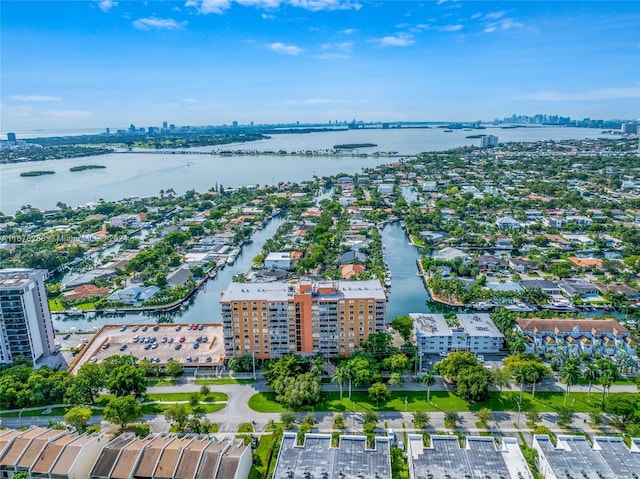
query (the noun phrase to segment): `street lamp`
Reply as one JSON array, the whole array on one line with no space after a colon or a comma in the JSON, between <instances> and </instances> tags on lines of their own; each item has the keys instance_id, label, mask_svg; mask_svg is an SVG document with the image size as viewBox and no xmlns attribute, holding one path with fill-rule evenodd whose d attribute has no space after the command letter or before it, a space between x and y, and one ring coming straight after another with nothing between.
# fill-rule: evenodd
<instances>
[{"instance_id":1,"label":"street lamp","mask_svg":"<svg viewBox=\"0 0 640 479\"><path fill-rule=\"evenodd\" d=\"M19 415L19 420L20 428L22 427L22 423L21 416L25 409L25 407L23 407L20 412Z\"/></svg>"}]
</instances>

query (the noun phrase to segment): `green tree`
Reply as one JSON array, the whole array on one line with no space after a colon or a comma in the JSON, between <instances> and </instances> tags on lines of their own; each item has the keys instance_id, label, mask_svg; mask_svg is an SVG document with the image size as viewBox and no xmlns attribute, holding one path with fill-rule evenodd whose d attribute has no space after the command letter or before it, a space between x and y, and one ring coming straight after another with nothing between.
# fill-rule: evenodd
<instances>
[{"instance_id":1,"label":"green tree","mask_svg":"<svg viewBox=\"0 0 640 479\"><path fill-rule=\"evenodd\" d=\"M435 364L434 368L437 373L455 382L457 382L461 372L469 367L480 365L475 355L469 352L463 351L460 352L452 352L443 360Z\"/></svg>"},{"instance_id":2,"label":"green tree","mask_svg":"<svg viewBox=\"0 0 640 479\"><path fill-rule=\"evenodd\" d=\"M604 404L605 410L613 415L615 419L622 428L628 423L632 421L640 421L640 395L633 393L618 393L607 397Z\"/></svg>"},{"instance_id":3,"label":"green tree","mask_svg":"<svg viewBox=\"0 0 640 479\"><path fill-rule=\"evenodd\" d=\"M411 338L413 330L413 322L412 318L408 315L402 315L404 316L399 316L393 319L391 323L391 327L398 332L405 342L409 342Z\"/></svg>"},{"instance_id":4,"label":"green tree","mask_svg":"<svg viewBox=\"0 0 640 479\"><path fill-rule=\"evenodd\" d=\"M295 424L296 418L296 414L290 411L286 411L282 413L281 414L280 419L281 421L284 425L285 429L290 429Z\"/></svg>"},{"instance_id":5,"label":"green tree","mask_svg":"<svg viewBox=\"0 0 640 479\"><path fill-rule=\"evenodd\" d=\"M93 404L97 396L104 386L106 377L106 372L102 364L94 363L84 363L79 369L72 381L71 387L67 393L69 400L75 404Z\"/></svg>"},{"instance_id":6,"label":"green tree","mask_svg":"<svg viewBox=\"0 0 640 479\"><path fill-rule=\"evenodd\" d=\"M557 423L562 427L569 427L573 423L574 417L574 413L572 409L562 406L564 407L559 408L557 414Z\"/></svg>"},{"instance_id":7,"label":"green tree","mask_svg":"<svg viewBox=\"0 0 640 479\"><path fill-rule=\"evenodd\" d=\"M498 368L494 369L492 373L493 377L493 384L500 389L501 395L504 388L510 386L511 382L511 373L509 369L504 367L502 368Z\"/></svg>"},{"instance_id":8,"label":"green tree","mask_svg":"<svg viewBox=\"0 0 640 479\"><path fill-rule=\"evenodd\" d=\"M566 407L566 402L572 386L575 385L581 376L581 372L577 364L573 361L569 360L561 370L561 379L565 382L566 386L566 391L565 395L564 404Z\"/></svg>"},{"instance_id":9,"label":"green tree","mask_svg":"<svg viewBox=\"0 0 640 479\"><path fill-rule=\"evenodd\" d=\"M459 373L456 384L456 393L462 398L468 401L477 402L483 401L487 399L489 394L489 387L492 383L492 376L491 371L479 364L468 367L464 369Z\"/></svg>"},{"instance_id":10,"label":"green tree","mask_svg":"<svg viewBox=\"0 0 640 479\"><path fill-rule=\"evenodd\" d=\"M141 368L137 366L133 366L129 364L118 366L111 370L106 380L106 385L110 392L117 396L122 396L133 395L140 397L146 392L148 381L145 371Z\"/></svg>"},{"instance_id":11,"label":"green tree","mask_svg":"<svg viewBox=\"0 0 640 479\"><path fill-rule=\"evenodd\" d=\"M591 393L592 384L600 378L601 372L596 364L592 363L588 364L583 372L583 378L589 382L588 393L589 398Z\"/></svg>"},{"instance_id":12,"label":"green tree","mask_svg":"<svg viewBox=\"0 0 640 479\"><path fill-rule=\"evenodd\" d=\"M183 368L180 362L174 359L172 359L167 362L165 366L165 373L175 378L176 377L180 376L183 372Z\"/></svg>"},{"instance_id":13,"label":"green tree","mask_svg":"<svg viewBox=\"0 0 640 479\"><path fill-rule=\"evenodd\" d=\"M337 382L337 383L339 387L340 396L340 400L342 403L343 397L343 384L347 376L345 368L341 367L338 367L335 372L331 378L331 382Z\"/></svg>"},{"instance_id":14,"label":"green tree","mask_svg":"<svg viewBox=\"0 0 640 479\"><path fill-rule=\"evenodd\" d=\"M457 427L457 423L460 419L458 413L454 411L449 411L445 412L445 426L449 428L453 428Z\"/></svg>"},{"instance_id":15,"label":"green tree","mask_svg":"<svg viewBox=\"0 0 640 479\"><path fill-rule=\"evenodd\" d=\"M179 403L174 403L167 407L164 412L165 416L168 420L173 422L177 424L178 428L181 430L185 427L188 421L189 417L188 409L185 404Z\"/></svg>"},{"instance_id":16,"label":"green tree","mask_svg":"<svg viewBox=\"0 0 640 479\"><path fill-rule=\"evenodd\" d=\"M431 387L435 386L436 380L435 372L432 370L428 370L423 374L419 377L419 381L427 387L427 402L430 402L430 393Z\"/></svg>"},{"instance_id":17,"label":"green tree","mask_svg":"<svg viewBox=\"0 0 640 479\"><path fill-rule=\"evenodd\" d=\"M488 408L481 408L477 413L478 418L481 423L486 427L489 421L491 421L493 418L491 410Z\"/></svg>"},{"instance_id":18,"label":"green tree","mask_svg":"<svg viewBox=\"0 0 640 479\"><path fill-rule=\"evenodd\" d=\"M65 422L79 432L83 432L85 428L91 417L91 409L84 407L72 407L64 416Z\"/></svg>"},{"instance_id":19,"label":"green tree","mask_svg":"<svg viewBox=\"0 0 640 479\"><path fill-rule=\"evenodd\" d=\"M413 414L413 419L414 427L418 429L422 429L426 427L429 423L430 419L430 417L428 413L423 411L415 411Z\"/></svg>"},{"instance_id":20,"label":"green tree","mask_svg":"<svg viewBox=\"0 0 640 479\"><path fill-rule=\"evenodd\" d=\"M129 423L141 419L143 415L142 408L140 404L133 395L128 395L126 396L120 396L111 399L105 408L103 414L104 419L113 423L121 425L123 429Z\"/></svg>"},{"instance_id":21,"label":"green tree","mask_svg":"<svg viewBox=\"0 0 640 479\"><path fill-rule=\"evenodd\" d=\"M372 401L378 404L387 400L388 400L390 393L387 388L386 384L379 382L375 383L368 389L369 395Z\"/></svg>"}]
</instances>

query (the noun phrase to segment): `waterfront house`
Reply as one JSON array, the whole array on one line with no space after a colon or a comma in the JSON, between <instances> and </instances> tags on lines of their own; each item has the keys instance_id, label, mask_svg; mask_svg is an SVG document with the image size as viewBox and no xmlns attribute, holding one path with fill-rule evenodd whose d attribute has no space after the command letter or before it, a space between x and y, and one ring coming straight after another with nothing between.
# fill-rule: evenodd
<instances>
[{"instance_id":1,"label":"waterfront house","mask_svg":"<svg viewBox=\"0 0 640 479\"><path fill-rule=\"evenodd\" d=\"M630 342L630 332L617 321L609 319L605 320L583 319L541 319L537 318L529 319L517 318L516 323L517 329L522 332L527 340L526 353L544 354L552 352L558 346L565 347L579 354L584 353L589 354L614 355L617 348L622 348L631 354L635 354Z\"/></svg>"},{"instance_id":2,"label":"waterfront house","mask_svg":"<svg viewBox=\"0 0 640 479\"><path fill-rule=\"evenodd\" d=\"M495 222L498 228L502 230L520 230L521 226L520 222L510 216L505 216L498 218Z\"/></svg>"}]
</instances>

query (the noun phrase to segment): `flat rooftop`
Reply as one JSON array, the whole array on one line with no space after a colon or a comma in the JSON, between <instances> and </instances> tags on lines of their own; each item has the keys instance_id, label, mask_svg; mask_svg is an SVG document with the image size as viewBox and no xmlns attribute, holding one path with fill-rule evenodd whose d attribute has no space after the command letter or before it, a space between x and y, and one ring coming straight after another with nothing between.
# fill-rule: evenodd
<instances>
[{"instance_id":1,"label":"flat rooftop","mask_svg":"<svg viewBox=\"0 0 640 479\"><path fill-rule=\"evenodd\" d=\"M221 365L225 357L222 325L217 323L197 324L195 329L189 328L189 324L133 325L107 325L93 335L89 342L80 352L70 366L70 370L75 374L81 365L87 362L101 362L104 358L114 355L131 355L140 359L147 359L159 365L164 365L171 359L177 360L184 366L212 367ZM193 347L197 342L198 348Z\"/></svg>"},{"instance_id":2,"label":"flat rooftop","mask_svg":"<svg viewBox=\"0 0 640 479\"><path fill-rule=\"evenodd\" d=\"M416 335L420 335L428 337L433 336L451 336L451 332L445 320L444 315L440 314L410 313L409 315L413 320L414 324L414 328Z\"/></svg>"},{"instance_id":3,"label":"flat rooftop","mask_svg":"<svg viewBox=\"0 0 640 479\"><path fill-rule=\"evenodd\" d=\"M13 289L20 289L29 283L32 279L36 277L41 273L46 272L46 270L37 270L26 268L10 268L6 269L0 269L0 289L4 290Z\"/></svg>"},{"instance_id":4,"label":"flat rooftop","mask_svg":"<svg viewBox=\"0 0 640 479\"><path fill-rule=\"evenodd\" d=\"M414 434L408 434L408 450L409 468L415 479L534 479L530 471L515 439L505 438L499 448L492 437L467 437L465 447L461 447L457 436L445 436L431 435L431 446L425 448L422 435Z\"/></svg>"},{"instance_id":5,"label":"flat rooftop","mask_svg":"<svg viewBox=\"0 0 640 479\"><path fill-rule=\"evenodd\" d=\"M348 479L362 477L384 479L391 479L390 445L387 437L376 437L375 449L366 449L366 438L362 436L340 436L338 447L331 447L331 435L325 434L307 434L303 445L298 447L296 433L284 432L273 479L303 478L308 473L312 477L322 479Z\"/></svg>"},{"instance_id":6,"label":"flat rooftop","mask_svg":"<svg viewBox=\"0 0 640 479\"><path fill-rule=\"evenodd\" d=\"M621 438L611 437L595 437L593 446L582 436L559 435L555 447L547 435L535 435L534 440L534 446L538 451L542 464L549 469L558 477L573 477L583 479L636 479L640 473L640 451L633 452L623 443Z\"/></svg>"},{"instance_id":7,"label":"flat rooftop","mask_svg":"<svg viewBox=\"0 0 640 479\"><path fill-rule=\"evenodd\" d=\"M490 315L485 313L477 313L475 314L457 314L456 316L460 324L470 336L478 336L499 338L503 338L504 336L498 329L490 318Z\"/></svg>"}]
</instances>

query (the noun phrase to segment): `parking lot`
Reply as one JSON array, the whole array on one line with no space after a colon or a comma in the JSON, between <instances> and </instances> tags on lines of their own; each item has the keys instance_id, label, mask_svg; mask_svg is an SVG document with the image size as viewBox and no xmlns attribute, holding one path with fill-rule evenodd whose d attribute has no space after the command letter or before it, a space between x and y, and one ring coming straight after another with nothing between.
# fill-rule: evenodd
<instances>
[{"instance_id":1,"label":"parking lot","mask_svg":"<svg viewBox=\"0 0 640 479\"><path fill-rule=\"evenodd\" d=\"M146 359L155 364L163 365L172 359L179 361L184 366L212 367L221 365L224 359L224 346L222 324L162 324L160 325L113 325L105 326L94 335L82 349L71 364L70 368L74 373L84 362L100 362L106 357L116 355L131 355L140 359Z\"/></svg>"}]
</instances>

